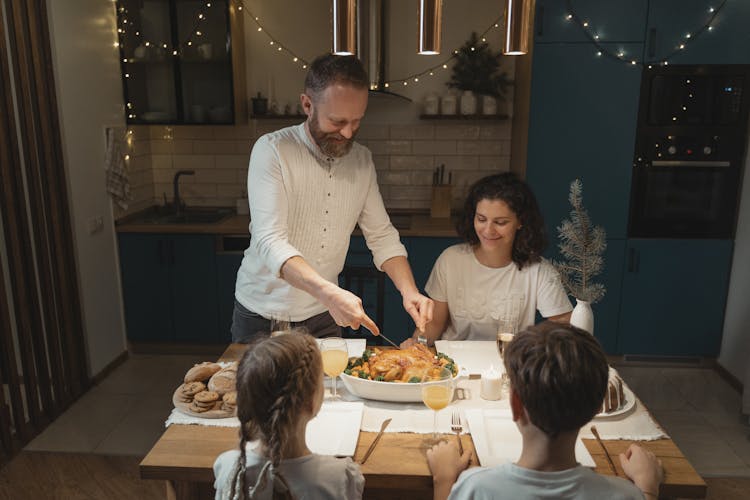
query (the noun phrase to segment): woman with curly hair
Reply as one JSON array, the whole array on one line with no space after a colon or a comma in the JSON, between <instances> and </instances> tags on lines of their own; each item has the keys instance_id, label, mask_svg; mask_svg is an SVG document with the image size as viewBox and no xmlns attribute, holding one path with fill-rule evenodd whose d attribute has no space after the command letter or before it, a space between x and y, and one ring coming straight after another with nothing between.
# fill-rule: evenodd
<instances>
[{"instance_id":1,"label":"woman with curly hair","mask_svg":"<svg viewBox=\"0 0 750 500\"><path fill-rule=\"evenodd\" d=\"M426 325L424 333L417 331L401 345L409 346L423 335L430 344L440 338L448 340L496 340L500 321L510 321L518 330L534 324L537 310L545 318L555 321L568 322L572 308L555 268L541 256L546 244L544 222L536 200L528 185L511 172L484 177L471 186L456 230L466 242L447 248L437 259L425 288L427 293L434 302L433 320Z\"/></svg>"},{"instance_id":2,"label":"woman with curly hair","mask_svg":"<svg viewBox=\"0 0 750 500\"><path fill-rule=\"evenodd\" d=\"M349 458L339 458L315 454L308 449L305 439L306 424L320 411L324 395L322 360L320 351L314 338L306 333L289 333L273 337L260 337L251 344L239 363L237 377L237 416L240 422L239 448L225 452L216 459L214 465L216 500L270 499L277 500L292 500L298 498L311 498L325 500L360 500L363 494L364 478L358 466ZM257 446L251 450L247 443L258 440Z\"/></svg>"}]
</instances>

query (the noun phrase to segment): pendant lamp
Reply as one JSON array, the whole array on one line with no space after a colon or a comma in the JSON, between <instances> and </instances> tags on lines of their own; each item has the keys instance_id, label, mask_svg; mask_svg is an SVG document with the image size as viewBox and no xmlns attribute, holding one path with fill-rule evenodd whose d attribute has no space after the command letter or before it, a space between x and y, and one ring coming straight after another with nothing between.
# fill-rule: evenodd
<instances>
[{"instance_id":1,"label":"pendant lamp","mask_svg":"<svg viewBox=\"0 0 750 500\"><path fill-rule=\"evenodd\" d=\"M508 55L524 55L528 53L528 45L531 15L531 11L533 4L533 0L504 0L505 4L504 19L504 26L505 34L503 46L503 54Z\"/></svg>"},{"instance_id":2,"label":"pendant lamp","mask_svg":"<svg viewBox=\"0 0 750 500\"><path fill-rule=\"evenodd\" d=\"M442 0L419 0L419 41L418 54L425 55L434 55L440 53L441 45L442 2Z\"/></svg>"},{"instance_id":3,"label":"pendant lamp","mask_svg":"<svg viewBox=\"0 0 750 500\"><path fill-rule=\"evenodd\" d=\"M333 28L333 48L332 53L336 55L356 55L357 51L356 37L357 19L357 4L356 0L333 0L332 8Z\"/></svg>"}]
</instances>

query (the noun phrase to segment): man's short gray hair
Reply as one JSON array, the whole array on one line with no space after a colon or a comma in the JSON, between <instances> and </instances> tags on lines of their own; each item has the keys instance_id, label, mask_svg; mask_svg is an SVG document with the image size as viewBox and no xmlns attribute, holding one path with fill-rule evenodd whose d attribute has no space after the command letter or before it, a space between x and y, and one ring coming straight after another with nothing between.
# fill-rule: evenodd
<instances>
[{"instance_id":1,"label":"man's short gray hair","mask_svg":"<svg viewBox=\"0 0 750 500\"><path fill-rule=\"evenodd\" d=\"M369 89L369 78L360 60L354 56L341 56L330 54L326 54L316 58L311 64L305 80L305 90L311 97L315 98L327 88L336 83L346 84L358 89Z\"/></svg>"}]
</instances>

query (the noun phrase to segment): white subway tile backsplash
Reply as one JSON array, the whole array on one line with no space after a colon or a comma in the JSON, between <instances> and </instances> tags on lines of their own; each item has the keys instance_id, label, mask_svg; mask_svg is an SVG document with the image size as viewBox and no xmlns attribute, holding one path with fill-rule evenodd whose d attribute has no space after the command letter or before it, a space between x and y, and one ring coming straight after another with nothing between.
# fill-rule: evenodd
<instances>
[{"instance_id":1,"label":"white subway tile backsplash","mask_svg":"<svg viewBox=\"0 0 750 500\"><path fill-rule=\"evenodd\" d=\"M238 169L247 170L249 162L249 155L240 155L236 154L234 155L222 155L216 156L215 161L215 167L218 169Z\"/></svg>"},{"instance_id":2,"label":"white subway tile backsplash","mask_svg":"<svg viewBox=\"0 0 750 500\"><path fill-rule=\"evenodd\" d=\"M193 152L197 154L229 155L233 155L236 154L236 141L226 140L197 140L193 142Z\"/></svg>"},{"instance_id":3,"label":"white subway tile backsplash","mask_svg":"<svg viewBox=\"0 0 750 500\"><path fill-rule=\"evenodd\" d=\"M440 124L435 126L435 138L438 139L466 139L464 140L478 139L480 131L480 126L471 124L449 125Z\"/></svg>"},{"instance_id":4,"label":"white subway tile backsplash","mask_svg":"<svg viewBox=\"0 0 750 500\"><path fill-rule=\"evenodd\" d=\"M430 155L418 156L409 155L409 156L395 155L390 157L390 170L416 170L433 169L435 166L435 162L434 157Z\"/></svg>"},{"instance_id":5,"label":"white subway tile backsplash","mask_svg":"<svg viewBox=\"0 0 750 500\"><path fill-rule=\"evenodd\" d=\"M412 149L415 154L420 154L425 155L430 154L437 155L439 154L448 155L457 153L456 144L455 140L433 140L429 141L413 141L413 145Z\"/></svg>"},{"instance_id":6,"label":"white subway tile backsplash","mask_svg":"<svg viewBox=\"0 0 750 500\"><path fill-rule=\"evenodd\" d=\"M377 170L381 193L387 207L391 209L429 209L433 168L445 163L446 171L453 172L453 189L454 206L459 206L470 184L486 174L510 170L511 121L468 121L422 121L411 124L363 124L357 135L358 141L370 149ZM248 162L255 139L261 135L294 124L294 120L252 120L249 125L229 126L208 125L196 126L166 126L158 125L131 127L134 133L129 168L134 199L130 206L150 205L155 201L161 205L163 192L171 201L173 174L180 169L196 169L196 175L180 178L182 194L188 204L198 206L234 206L234 200L245 193Z\"/></svg>"},{"instance_id":7,"label":"white subway tile backsplash","mask_svg":"<svg viewBox=\"0 0 750 500\"><path fill-rule=\"evenodd\" d=\"M368 142L368 146L367 146L374 155L378 154L383 155L406 154L410 154L412 151L412 142L404 140L372 140Z\"/></svg>"},{"instance_id":8,"label":"white subway tile backsplash","mask_svg":"<svg viewBox=\"0 0 750 500\"><path fill-rule=\"evenodd\" d=\"M390 125L390 138L398 140L416 139L417 140L426 140L433 139L435 136L434 126L430 124L424 125Z\"/></svg>"}]
</instances>

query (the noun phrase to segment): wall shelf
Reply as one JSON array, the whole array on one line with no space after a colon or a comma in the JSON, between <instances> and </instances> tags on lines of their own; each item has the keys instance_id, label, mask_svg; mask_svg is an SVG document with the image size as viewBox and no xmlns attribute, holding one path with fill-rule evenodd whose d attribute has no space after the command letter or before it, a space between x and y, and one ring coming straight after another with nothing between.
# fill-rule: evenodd
<instances>
[{"instance_id":1,"label":"wall shelf","mask_svg":"<svg viewBox=\"0 0 750 500\"><path fill-rule=\"evenodd\" d=\"M461 115L457 114L453 115L432 115L420 114L419 118L423 120L451 120L455 121L460 120L493 120L497 121L504 120L508 120L510 117L507 115L483 115L479 114L465 115Z\"/></svg>"}]
</instances>

